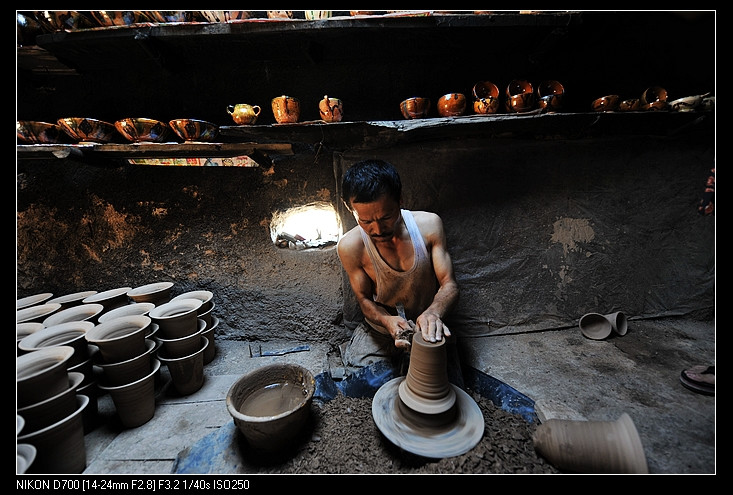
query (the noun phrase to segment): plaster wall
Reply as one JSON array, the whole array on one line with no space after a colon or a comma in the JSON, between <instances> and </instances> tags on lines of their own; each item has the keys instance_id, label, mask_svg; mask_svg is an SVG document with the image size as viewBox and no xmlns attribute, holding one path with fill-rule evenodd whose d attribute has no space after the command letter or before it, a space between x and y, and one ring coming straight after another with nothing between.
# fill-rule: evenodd
<instances>
[{"instance_id":1,"label":"plaster wall","mask_svg":"<svg viewBox=\"0 0 733 495\"><path fill-rule=\"evenodd\" d=\"M462 297L452 319L453 327L470 336L572 326L587 312L623 311L631 318L702 314L708 317L715 307L715 218L698 216L696 207L715 156L711 135L672 138L638 137L569 140L511 139L449 140L414 143L378 151L335 153L305 147L292 156L273 156L272 164L257 168L91 165L71 160L22 160L17 167L17 298L45 291L59 295L86 290L103 290L167 280L175 282L173 294L202 289L214 292L219 338L253 341L276 339L342 341L359 316L334 248L295 251L277 248L269 238L271 212L315 201L330 201L338 207L345 229L355 224L339 201L339 184L342 171L359 159L376 156L392 161L403 175L405 208L437 211L443 218Z\"/></svg>"}]
</instances>

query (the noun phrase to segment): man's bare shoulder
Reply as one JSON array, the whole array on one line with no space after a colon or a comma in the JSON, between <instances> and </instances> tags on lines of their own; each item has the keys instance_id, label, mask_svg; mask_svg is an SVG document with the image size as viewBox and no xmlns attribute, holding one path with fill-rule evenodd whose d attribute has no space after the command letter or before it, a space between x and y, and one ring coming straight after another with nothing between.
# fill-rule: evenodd
<instances>
[{"instance_id":1,"label":"man's bare shoulder","mask_svg":"<svg viewBox=\"0 0 733 495\"><path fill-rule=\"evenodd\" d=\"M442 231L443 223L441 217L437 214L433 212L423 211L412 211L412 213L416 223L422 232L438 232Z\"/></svg>"},{"instance_id":2,"label":"man's bare shoulder","mask_svg":"<svg viewBox=\"0 0 733 495\"><path fill-rule=\"evenodd\" d=\"M363 246L363 242L359 231L359 227L357 226L346 232L339 240L337 244L337 248L339 255L354 255L360 252Z\"/></svg>"}]
</instances>

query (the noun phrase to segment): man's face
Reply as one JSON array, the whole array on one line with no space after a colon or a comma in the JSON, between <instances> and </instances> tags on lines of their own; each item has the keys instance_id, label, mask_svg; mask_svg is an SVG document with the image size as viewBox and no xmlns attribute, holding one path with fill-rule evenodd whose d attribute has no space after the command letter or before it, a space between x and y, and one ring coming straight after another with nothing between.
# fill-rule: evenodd
<instances>
[{"instance_id":1,"label":"man's face","mask_svg":"<svg viewBox=\"0 0 733 495\"><path fill-rule=\"evenodd\" d=\"M397 228L401 220L400 203L387 196L383 196L376 201L368 203L359 203L351 202L351 209L357 222L371 238L375 243L390 241L394 236L398 234Z\"/></svg>"}]
</instances>

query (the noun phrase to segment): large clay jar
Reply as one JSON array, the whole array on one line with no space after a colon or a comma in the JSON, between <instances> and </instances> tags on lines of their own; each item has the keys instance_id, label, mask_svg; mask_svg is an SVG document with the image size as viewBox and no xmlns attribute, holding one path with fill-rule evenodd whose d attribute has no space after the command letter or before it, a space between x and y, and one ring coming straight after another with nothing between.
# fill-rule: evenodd
<instances>
[{"instance_id":1,"label":"large clay jar","mask_svg":"<svg viewBox=\"0 0 733 495\"><path fill-rule=\"evenodd\" d=\"M197 350L188 355L179 357L171 357L166 354L165 345L158 350L158 358L160 362L166 365L170 374L172 383L177 393L183 396L192 394L202 387L204 380L203 365L204 367L204 353L209 344L208 339L197 333L198 343Z\"/></svg>"},{"instance_id":2,"label":"large clay jar","mask_svg":"<svg viewBox=\"0 0 733 495\"><path fill-rule=\"evenodd\" d=\"M634 424L628 414L623 413L617 421L583 421L551 419L537 426L533 439L535 450L558 469L576 473L597 474L645 474L649 472L642 444Z\"/></svg>"},{"instance_id":3,"label":"large clay jar","mask_svg":"<svg viewBox=\"0 0 733 495\"><path fill-rule=\"evenodd\" d=\"M109 393L115 406L117 414L123 426L130 428L138 427L146 423L153 418L155 410L155 376L160 368L160 362L157 358L152 361L152 370L145 377L130 383L115 386L98 382L98 387L102 392Z\"/></svg>"},{"instance_id":4,"label":"large clay jar","mask_svg":"<svg viewBox=\"0 0 733 495\"><path fill-rule=\"evenodd\" d=\"M46 427L35 431L23 432L17 438L17 442L32 445L36 448L36 457L27 472L33 474L81 474L86 467L86 450L82 415L89 402L89 397L81 395L76 395L76 408L73 413Z\"/></svg>"}]
</instances>

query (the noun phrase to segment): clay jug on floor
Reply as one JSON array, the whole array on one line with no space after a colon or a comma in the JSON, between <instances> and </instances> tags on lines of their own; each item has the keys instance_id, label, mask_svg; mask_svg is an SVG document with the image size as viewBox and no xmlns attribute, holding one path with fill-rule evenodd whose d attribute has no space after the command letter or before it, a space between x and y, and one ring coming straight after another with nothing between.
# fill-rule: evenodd
<instances>
[{"instance_id":1,"label":"clay jug on floor","mask_svg":"<svg viewBox=\"0 0 733 495\"><path fill-rule=\"evenodd\" d=\"M624 474L647 474L648 469L643 447L634 423L628 414L623 413L617 421L584 421L553 419L538 425L533 438L535 450L557 468L571 472L591 474L613 473Z\"/></svg>"},{"instance_id":2,"label":"clay jug on floor","mask_svg":"<svg viewBox=\"0 0 733 495\"><path fill-rule=\"evenodd\" d=\"M627 318L623 312L614 312L614 313L603 315L611 324L613 330L620 336L626 335L628 329Z\"/></svg>"}]
</instances>

